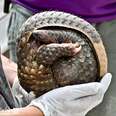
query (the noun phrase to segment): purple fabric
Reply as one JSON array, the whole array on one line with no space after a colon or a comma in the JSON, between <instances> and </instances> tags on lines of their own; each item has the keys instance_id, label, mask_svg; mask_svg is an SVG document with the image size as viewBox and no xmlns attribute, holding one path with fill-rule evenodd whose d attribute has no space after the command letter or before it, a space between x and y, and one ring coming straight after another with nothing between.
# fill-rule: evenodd
<instances>
[{"instance_id":1,"label":"purple fabric","mask_svg":"<svg viewBox=\"0 0 116 116\"><path fill-rule=\"evenodd\" d=\"M116 19L116 0L60 0L62 1L58 0L10 0L13 2L17 4L21 5L26 8L30 10L35 13L38 12L44 11L47 10L54 10L68 12L81 17L90 22L96 23Z\"/></svg>"}]
</instances>

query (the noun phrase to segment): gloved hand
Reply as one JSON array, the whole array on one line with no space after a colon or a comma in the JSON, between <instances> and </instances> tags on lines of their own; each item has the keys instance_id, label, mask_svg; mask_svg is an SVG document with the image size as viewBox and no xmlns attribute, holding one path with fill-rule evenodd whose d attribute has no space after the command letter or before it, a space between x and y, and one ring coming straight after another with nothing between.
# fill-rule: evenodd
<instances>
[{"instance_id":1,"label":"gloved hand","mask_svg":"<svg viewBox=\"0 0 116 116\"><path fill-rule=\"evenodd\" d=\"M34 95L31 93L27 93L20 85L17 79L15 82L13 86L13 91L17 97L19 101L19 102L22 106L22 103L26 101L27 103L27 104L31 101L32 101L29 105L30 106L34 106L39 108L43 112L45 116L85 116L88 112L89 111L102 102L104 95L108 88L110 84L112 76L110 73L108 73L102 78L101 82L95 82L84 84L68 86L55 89L45 94L38 98L34 99Z\"/></svg>"},{"instance_id":2,"label":"gloved hand","mask_svg":"<svg viewBox=\"0 0 116 116\"><path fill-rule=\"evenodd\" d=\"M16 99L18 106L19 107L23 107L28 105L35 97L34 93L30 92L31 93L26 92L21 86L19 82L18 77L16 77L13 84L12 89L12 91Z\"/></svg>"},{"instance_id":3,"label":"gloved hand","mask_svg":"<svg viewBox=\"0 0 116 116\"><path fill-rule=\"evenodd\" d=\"M29 104L37 107L43 111L44 115L47 116L85 116L88 112L89 111L102 102L104 95L108 88L110 84L112 76L110 73L108 73L102 78L101 82L94 82L85 84L75 85L63 87L56 89L53 90L47 93L36 99L32 100L33 101Z\"/></svg>"}]
</instances>

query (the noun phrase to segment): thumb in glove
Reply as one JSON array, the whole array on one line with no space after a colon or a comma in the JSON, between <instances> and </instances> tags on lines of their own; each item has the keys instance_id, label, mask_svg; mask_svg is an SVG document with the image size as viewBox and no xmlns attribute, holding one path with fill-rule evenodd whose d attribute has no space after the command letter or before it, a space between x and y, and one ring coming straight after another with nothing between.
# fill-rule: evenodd
<instances>
[{"instance_id":1,"label":"thumb in glove","mask_svg":"<svg viewBox=\"0 0 116 116\"><path fill-rule=\"evenodd\" d=\"M104 95L108 88L110 84L112 76L110 73L107 73L102 79L100 82L94 82L85 84L75 85L63 87L56 89L53 90L32 101L30 105L36 106L37 107L42 110L45 116L67 116L85 116L87 113L89 111L102 102Z\"/></svg>"}]
</instances>

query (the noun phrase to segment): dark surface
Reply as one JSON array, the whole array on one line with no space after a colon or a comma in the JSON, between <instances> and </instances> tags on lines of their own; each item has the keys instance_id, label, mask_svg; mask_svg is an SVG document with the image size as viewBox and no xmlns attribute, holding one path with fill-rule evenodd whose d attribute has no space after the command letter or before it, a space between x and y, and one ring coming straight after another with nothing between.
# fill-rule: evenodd
<instances>
[{"instance_id":1,"label":"dark surface","mask_svg":"<svg viewBox=\"0 0 116 116\"><path fill-rule=\"evenodd\" d=\"M11 1L9 0L4 0L4 11L5 13L9 13L9 8Z\"/></svg>"}]
</instances>

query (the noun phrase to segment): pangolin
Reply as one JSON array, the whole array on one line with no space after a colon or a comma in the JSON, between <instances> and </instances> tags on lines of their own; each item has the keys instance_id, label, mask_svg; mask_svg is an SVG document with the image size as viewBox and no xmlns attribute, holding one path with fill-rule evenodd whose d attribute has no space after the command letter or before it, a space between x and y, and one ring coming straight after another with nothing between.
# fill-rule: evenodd
<instances>
[{"instance_id":1,"label":"pangolin","mask_svg":"<svg viewBox=\"0 0 116 116\"><path fill-rule=\"evenodd\" d=\"M98 81L107 71L107 58L106 54L105 49L100 36L93 26L86 21L78 17L71 14L57 11L45 11L47 12L38 13L28 19L22 26L18 35L17 48L17 54L18 72L18 76L21 86L28 92L33 91L36 96L37 97L53 89L64 86L85 83L89 82ZM81 51L76 54L75 49L81 46Z\"/></svg>"}]
</instances>

